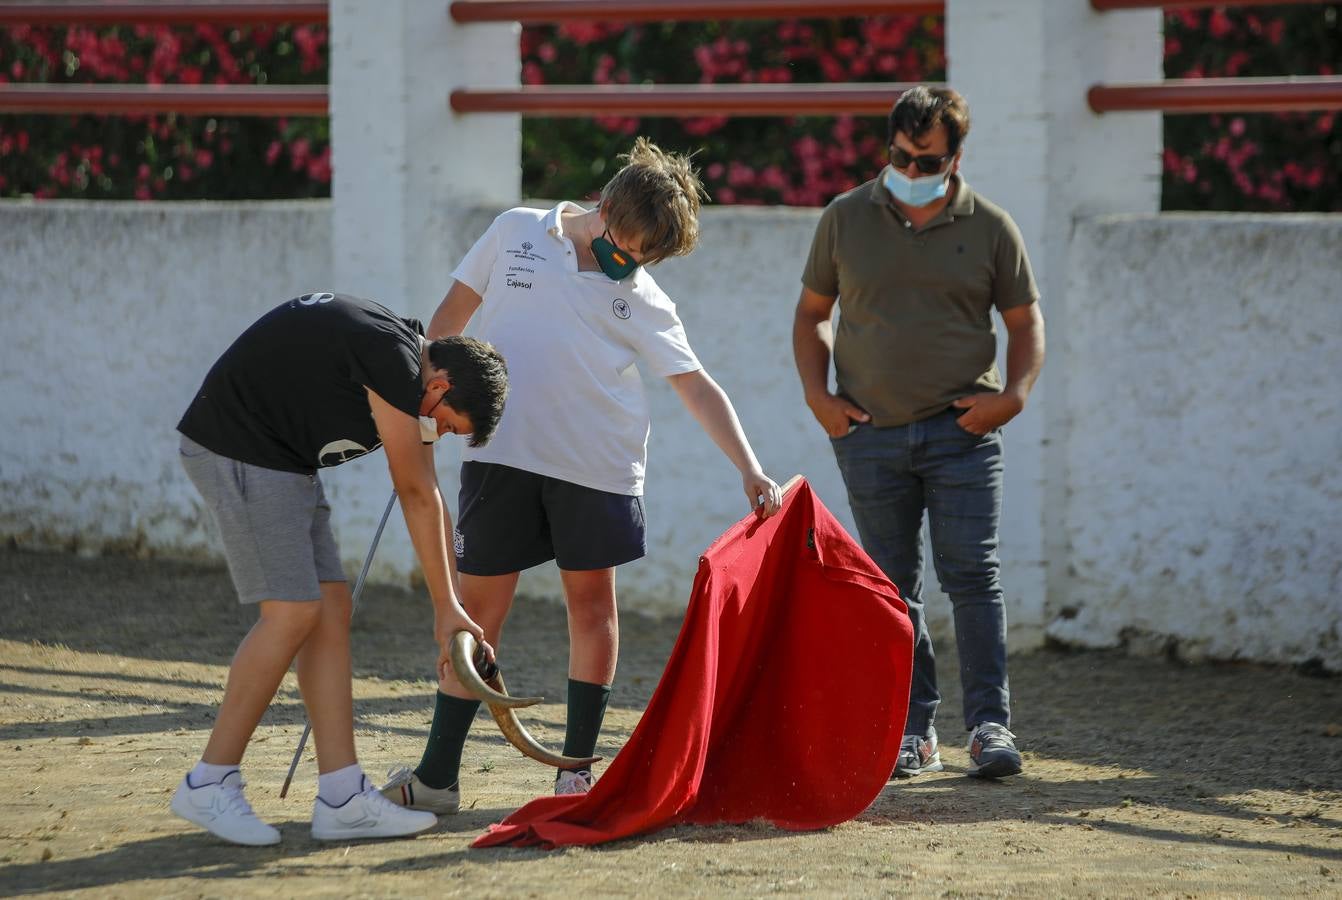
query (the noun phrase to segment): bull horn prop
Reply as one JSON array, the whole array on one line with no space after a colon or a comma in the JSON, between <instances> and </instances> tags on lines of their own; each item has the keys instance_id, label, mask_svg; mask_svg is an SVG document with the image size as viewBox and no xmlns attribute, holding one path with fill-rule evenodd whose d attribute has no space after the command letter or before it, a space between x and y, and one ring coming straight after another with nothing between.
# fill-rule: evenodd
<instances>
[{"instance_id":1,"label":"bull horn prop","mask_svg":"<svg viewBox=\"0 0 1342 900\"><path fill-rule=\"evenodd\" d=\"M507 693L493 688L477 669L474 659L478 651L479 646L472 634L466 631L458 631L453 636L450 647L450 657L453 669L460 683L478 699L491 706L498 706L511 709L530 706L541 702L544 697L511 697Z\"/></svg>"},{"instance_id":2,"label":"bull horn prop","mask_svg":"<svg viewBox=\"0 0 1342 900\"><path fill-rule=\"evenodd\" d=\"M489 678L482 677L473 661L478 645L473 635L465 631L458 631L453 636L450 647L450 657L453 669L462 686L487 705L503 736L524 755L540 763L562 769L579 769L589 767L602 757L569 757L549 751L533 738L517 718L514 709L536 704L544 698L516 698L509 695L501 674L495 665Z\"/></svg>"}]
</instances>

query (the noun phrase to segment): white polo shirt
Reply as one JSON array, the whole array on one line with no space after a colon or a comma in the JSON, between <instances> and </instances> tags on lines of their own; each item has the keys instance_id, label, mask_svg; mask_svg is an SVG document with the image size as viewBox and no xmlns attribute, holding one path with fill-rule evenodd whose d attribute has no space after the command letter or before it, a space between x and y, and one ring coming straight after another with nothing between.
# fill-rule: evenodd
<instances>
[{"instance_id":1,"label":"white polo shirt","mask_svg":"<svg viewBox=\"0 0 1342 900\"><path fill-rule=\"evenodd\" d=\"M567 200L548 212L520 207L501 214L468 253L452 275L484 298L466 332L494 345L504 355L511 388L499 426L486 447L463 449L463 459L506 465L604 491L636 496L642 494L650 420L638 366L651 375L665 377L701 369L672 303L643 267L619 283L599 271L578 271L577 249L563 231L562 211L585 212Z\"/></svg>"}]
</instances>

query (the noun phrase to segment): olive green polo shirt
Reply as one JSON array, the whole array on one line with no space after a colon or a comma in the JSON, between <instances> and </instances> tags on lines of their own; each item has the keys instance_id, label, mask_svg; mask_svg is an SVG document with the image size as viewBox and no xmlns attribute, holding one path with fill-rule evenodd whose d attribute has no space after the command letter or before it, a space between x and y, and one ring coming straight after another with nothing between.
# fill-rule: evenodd
<instances>
[{"instance_id":1,"label":"olive green polo shirt","mask_svg":"<svg viewBox=\"0 0 1342 900\"><path fill-rule=\"evenodd\" d=\"M840 312L833 348L839 393L870 413L873 424L883 427L906 424L943 411L956 399L973 393L1002 390L1002 382L996 363L996 332L991 312L1034 303L1040 298L1019 230L1005 211L978 195L957 174L952 201L926 226L915 230L877 178L834 199L822 214L802 278L804 286L825 297L838 297Z\"/></svg>"}]
</instances>

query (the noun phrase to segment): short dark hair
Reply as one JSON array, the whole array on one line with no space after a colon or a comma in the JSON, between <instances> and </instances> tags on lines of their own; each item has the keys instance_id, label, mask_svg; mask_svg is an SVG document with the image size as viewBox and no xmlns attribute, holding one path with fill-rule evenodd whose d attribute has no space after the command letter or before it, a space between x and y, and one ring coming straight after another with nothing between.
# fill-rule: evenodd
<instances>
[{"instance_id":1,"label":"short dark hair","mask_svg":"<svg viewBox=\"0 0 1342 900\"><path fill-rule=\"evenodd\" d=\"M454 336L431 342L428 353L431 364L449 375L452 387L444 394L444 401L456 412L464 414L471 420L473 430L468 446L483 446L492 436L502 415L509 386L506 364L501 354L489 343L470 337Z\"/></svg>"},{"instance_id":2,"label":"short dark hair","mask_svg":"<svg viewBox=\"0 0 1342 900\"><path fill-rule=\"evenodd\" d=\"M967 102L958 92L950 88L935 88L919 85L905 91L894 104L888 118L887 144L892 144L897 133L902 132L917 142L939 124L945 126L948 142L948 151L952 156L959 150L970 129L970 116Z\"/></svg>"}]
</instances>

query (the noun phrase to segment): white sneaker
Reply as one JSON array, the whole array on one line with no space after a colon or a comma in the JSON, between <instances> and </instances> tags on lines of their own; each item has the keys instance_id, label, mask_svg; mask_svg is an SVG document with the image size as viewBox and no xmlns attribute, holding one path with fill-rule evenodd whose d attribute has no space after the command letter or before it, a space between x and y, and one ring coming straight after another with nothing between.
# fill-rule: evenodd
<instances>
[{"instance_id":1,"label":"white sneaker","mask_svg":"<svg viewBox=\"0 0 1342 900\"><path fill-rule=\"evenodd\" d=\"M235 770L230 772L219 782L193 787L185 777L173 796L170 807L173 813L232 843L251 846L277 845L281 839L280 831L258 819L243 794L244 783L239 772Z\"/></svg>"},{"instance_id":2,"label":"white sneaker","mask_svg":"<svg viewBox=\"0 0 1342 900\"><path fill-rule=\"evenodd\" d=\"M460 805L460 788L449 788L437 789L426 786L410 768L403 766L388 770L388 782L379 790L382 795L395 805L410 809L427 811L440 815L448 815L457 813Z\"/></svg>"},{"instance_id":3,"label":"white sneaker","mask_svg":"<svg viewBox=\"0 0 1342 900\"><path fill-rule=\"evenodd\" d=\"M564 770L559 770L556 780L554 790L554 796L582 795L589 792L594 782L594 778L591 772L587 770L572 771Z\"/></svg>"},{"instance_id":4,"label":"white sneaker","mask_svg":"<svg viewBox=\"0 0 1342 900\"><path fill-rule=\"evenodd\" d=\"M437 823L437 817L430 812L407 809L393 803L385 797L365 778L363 790L338 807L333 807L318 797L314 802L312 825L313 839L328 841L399 837L413 835L434 827Z\"/></svg>"}]
</instances>

